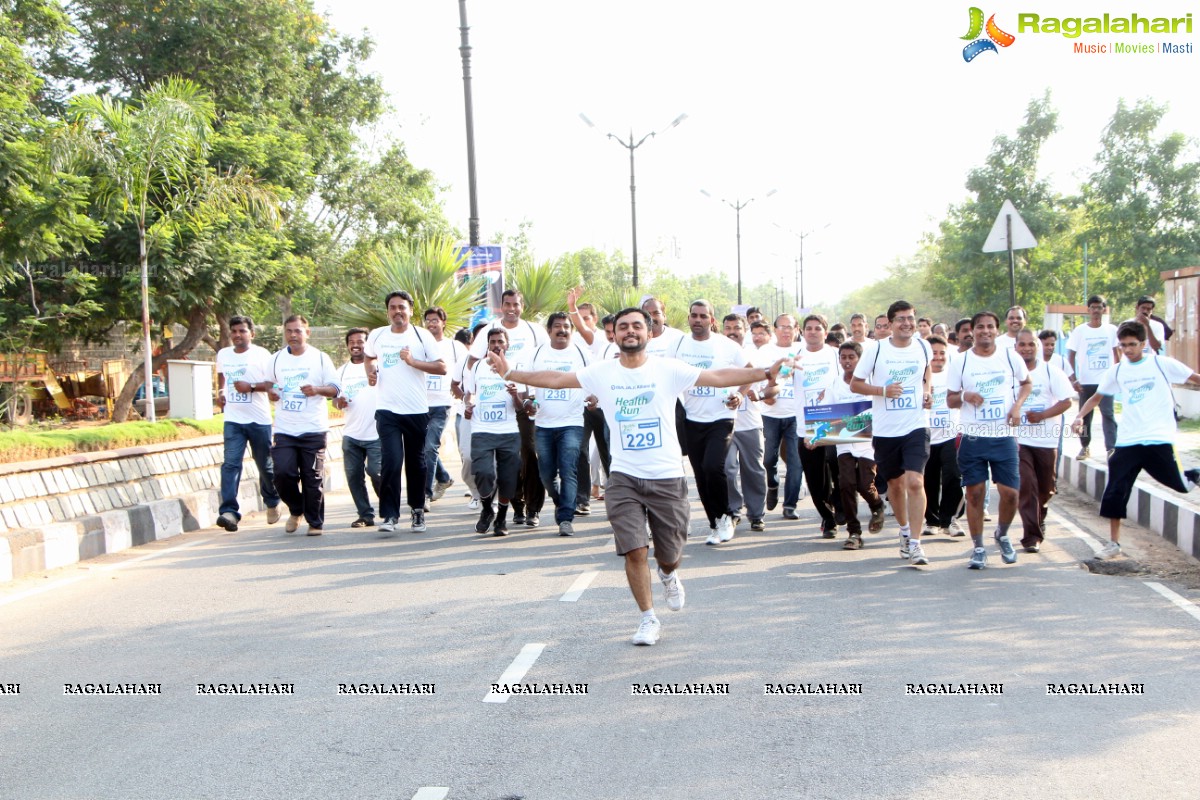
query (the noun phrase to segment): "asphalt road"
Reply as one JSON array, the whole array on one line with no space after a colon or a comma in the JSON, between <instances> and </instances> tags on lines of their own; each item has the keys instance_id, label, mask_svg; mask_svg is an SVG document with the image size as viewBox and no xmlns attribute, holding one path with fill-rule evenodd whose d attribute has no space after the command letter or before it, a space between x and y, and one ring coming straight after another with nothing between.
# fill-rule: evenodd
<instances>
[{"instance_id":1,"label":"asphalt road","mask_svg":"<svg viewBox=\"0 0 1200 800\"><path fill-rule=\"evenodd\" d=\"M655 798L1200 798L1200 622L1138 579L1095 576L1079 568L1098 520L1067 508L1053 516L1048 547L1007 568L992 551L987 571L969 572L965 540L927 539L930 567L914 569L897 556L894 520L859 553L820 538L810 503L801 504L802 521L785 525L776 511L761 535L744 530L727 546L705 547L698 501L692 506L694 531L681 570L689 600L683 612L670 613L655 582L663 639L649 649L628 643L639 621L602 513L578 520L579 537L560 539L550 524L503 539L478 536L457 486L428 514L429 532L381 539L375 531L351 531L349 497L334 494L326 536L309 538L250 523L234 534L206 530L24 581L0 591L0 686L20 684L20 694L0 693L0 798L545 798L549 800ZM497 695L490 690L509 669L509 680L533 686L586 684L587 694ZM65 684L160 684L156 695L65 695ZM1140 684L1143 694L1048 695L1047 684ZM197 685L292 684L292 694L201 695ZM913 694L908 684L935 685L1002 684L1002 694ZM339 684L401 684L435 693L387 695L339 694ZM764 694L765 684L834 684L855 694ZM634 684L699 685L722 694L633 695ZM522 653L532 660L522 677L511 670Z\"/></svg>"}]
</instances>

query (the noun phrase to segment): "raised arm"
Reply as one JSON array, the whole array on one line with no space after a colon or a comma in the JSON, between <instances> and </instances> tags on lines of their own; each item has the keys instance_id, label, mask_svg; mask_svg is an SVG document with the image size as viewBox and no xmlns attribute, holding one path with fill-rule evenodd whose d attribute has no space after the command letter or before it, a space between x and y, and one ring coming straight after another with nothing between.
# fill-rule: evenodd
<instances>
[{"instance_id":1,"label":"raised arm","mask_svg":"<svg viewBox=\"0 0 1200 800\"><path fill-rule=\"evenodd\" d=\"M527 371L511 369L508 365L504 355L489 351L487 358L488 362L496 373L502 376L504 380L541 388L562 389L582 388L576 373L551 370Z\"/></svg>"}]
</instances>

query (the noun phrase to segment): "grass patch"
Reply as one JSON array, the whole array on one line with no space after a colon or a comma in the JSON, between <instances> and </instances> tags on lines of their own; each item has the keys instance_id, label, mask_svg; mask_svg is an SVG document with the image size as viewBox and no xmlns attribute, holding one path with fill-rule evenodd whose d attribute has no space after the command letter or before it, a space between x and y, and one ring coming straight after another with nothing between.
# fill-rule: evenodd
<instances>
[{"instance_id":1,"label":"grass patch","mask_svg":"<svg viewBox=\"0 0 1200 800\"><path fill-rule=\"evenodd\" d=\"M164 420L151 423L143 421L70 428L23 429L0 432L0 463L11 463L37 460L81 453L94 452L183 440L221 433L223 429L223 417L219 415L210 420Z\"/></svg>"}]
</instances>

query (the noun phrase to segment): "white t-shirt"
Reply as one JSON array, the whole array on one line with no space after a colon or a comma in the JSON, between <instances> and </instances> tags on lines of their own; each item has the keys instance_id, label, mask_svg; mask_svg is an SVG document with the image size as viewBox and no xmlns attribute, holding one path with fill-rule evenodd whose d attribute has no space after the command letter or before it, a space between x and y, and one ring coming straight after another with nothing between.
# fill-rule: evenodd
<instances>
[{"instance_id":1,"label":"white t-shirt","mask_svg":"<svg viewBox=\"0 0 1200 800\"><path fill-rule=\"evenodd\" d=\"M795 416L796 408L796 391L795 387L796 371L789 375L777 377L777 392L774 404L762 404L760 411L762 416L777 419L788 419ZM773 365L778 359L794 356L797 352L798 346L794 343L785 348L775 344L767 344L757 350L761 357L766 362L765 366Z\"/></svg>"},{"instance_id":2,"label":"white t-shirt","mask_svg":"<svg viewBox=\"0 0 1200 800\"><path fill-rule=\"evenodd\" d=\"M586 392L597 397L611 431L612 471L644 479L683 478L682 457L675 429L675 404L678 396L695 384L702 370L678 360L650 357L639 369L627 369L617 360L606 360L595 363L577 374L579 381Z\"/></svg>"},{"instance_id":3,"label":"white t-shirt","mask_svg":"<svg viewBox=\"0 0 1200 800\"><path fill-rule=\"evenodd\" d=\"M928 426L928 417L924 406L924 376L932 358L932 350L927 341L914 337L906 348L896 347L890 338L877 341L872 347L864 349L853 375L877 387L899 382L903 393L895 398L872 395L872 436L899 437Z\"/></svg>"},{"instance_id":4,"label":"white t-shirt","mask_svg":"<svg viewBox=\"0 0 1200 800\"><path fill-rule=\"evenodd\" d=\"M585 402L587 395L582 389L552 389L531 387L538 406L537 412L533 419L537 428L582 427ZM564 349L556 349L549 345L538 346L527 369L531 371L552 370L567 372L578 372L593 362L585 343L579 342L581 346L569 343Z\"/></svg>"},{"instance_id":5,"label":"white t-shirt","mask_svg":"<svg viewBox=\"0 0 1200 800\"><path fill-rule=\"evenodd\" d=\"M1151 348L1149 335L1151 331L1161 346L1165 346L1165 330L1162 324L1156 320L1150 319L1149 321L1150 331L1147 331L1147 337L1144 344L1143 353L1148 354L1153 354ZM1137 322L1136 318L1125 321L1130 322Z\"/></svg>"},{"instance_id":6,"label":"white t-shirt","mask_svg":"<svg viewBox=\"0 0 1200 800\"><path fill-rule=\"evenodd\" d=\"M1018 430L1018 444L1029 447L1057 448L1059 441L1059 432L1064 424L1062 415L1037 423L1030 423L1025 416L1030 411L1044 411L1062 400L1072 398L1074 393L1065 373L1054 365L1040 359L1030 374L1032 385L1031 392L1022 407L1021 425Z\"/></svg>"},{"instance_id":7,"label":"white t-shirt","mask_svg":"<svg viewBox=\"0 0 1200 800\"><path fill-rule=\"evenodd\" d=\"M650 339L646 348L647 355L662 357L673 357L677 345L686 335L679 330L665 326L660 337Z\"/></svg>"},{"instance_id":8,"label":"white t-shirt","mask_svg":"<svg viewBox=\"0 0 1200 800\"><path fill-rule=\"evenodd\" d=\"M470 396L470 401L474 408L471 420L472 435L480 433L497 434L510 434L519 432L515 402L507 388L507 383L491 366L487 361L479 361L466 370L462 384L464 392ZM522 384L517 384L518 391L524 390Z\"/></svg>"},{"instance_id":9,"label":"white t-shirt","mask_svg":"<svg viewBox=\"0 0 1200 800\"><path fill-rule=\"evenodd\" d=\"M747 360L739 345L721 335L711 334L706 340L698 341L692 336L683 337L671 356L704 370L746 366ZM737 411L728 407L725 402L736 388L721 388L701 386L694 386L684 394L683 401L686 418L694 422L705 423L726 419L734 419Z\"/></svg>"},{"instance_id":10,"label":"white t-shirt","mask_svg":"<svg viewBox=\"0 0 1200 800\"><path fill-rule=\"evenodd\" d=\"M761 401L751 401L743 396L735 417L735 432L763 429L762 415L761 411L762 405ZM765 368L773 365L775 360L769 360L769 355L752 346L742 349L743 364L748 363L754 367ZM766 379L752 383L750 388L760 395L767 385Z\"/></svg>"},{"instance_id":11,"label":"white t-shirt","mask_svg":"<svg viewBox=\"0 0 1200 800\"><path fill-rule=\"evenodd\" d=\"M826 393L843 374L839 361L838 350L825 344L818 351L810 351L803 344L796 353L797 368L796 379L799 383L794 411L798 420L803 421L804 417L803 411L805 407L830 403Z\"/></svg>"},{"instance_id":12,"label":"white t-shirt","mask_svg":"<svg viewBox=\"0 0 1200 800\"><path fill-rule=\"evenodd\" d=\"M951 392L976 392L985 399L979 407L963 401L960 413L961 431L967 436L998 438L1013 436L1014 432L1006 423L1007 414L1014 404L1019 386L1029 375L1024 363L1013 350L996 348L992 355L985 358L972 351L965 353L947 377L947 389Z\"/></svg>"},{"instance_id":13,"label":"white t-shirt","mask_svg":"<svg viewBox=\"0 0 1200 800\"><path fill-rule=\"evenodd\" d=\"M958 409L950 409L947 403L947 381L950 367L946 365L941 372L931 372L931 387L932 403L929 415L930 439L931 446L936 445L955 438L958 434L960 413Z\"/></svg>"},{"instance_id":14,"label":"white t-shirt","mask_svg":"<svg viewBox=\"0 0 1200 800\"><path fill-rule=\"evenodd\" d=\"M1007 333L1006 333L995 336L994 345L997 350L1004 348L1012 350L1015 349L1016 339Z\"/></svg>"},{"instance_id":15,"label":"white t-shirt","mask_svg":"<svg viewBox=\"0 0 1200 800\"><path fill-rule=\"evenodd\" d=\"M345 422L343 429L343 436L362 441L375 441L378 437L375 419L377 388L369 385L364 362L359 364L348 362L341 367L338 372L339 395L349 403L343 411Z\"/></svg>"},{"instance_id":16,"label":"white t-shirt","mask_svg":"<svg viewBox=\"0 0 1200 800\"><path fill-rule=\"evenodd\" d=\"M1112 324L1102 324L1094 329L1088 325L1080 325L1073 329L1068 339L1067 348L1075 353L1075 374L1078 381L1085 385L1098 385L1107 370L1113 366L1113 350L1117 347L1116 326Z\"/></svg>"},{"instance_id":17,"label":"white t-shirt","mask_svg":"<svg viewBox=\"0 0 1200 800\"><path fill-rule=\"evenodd\" d=\"M454 404L454 399L450 389L451 382L458 373L458 365L460 361L465 361L467 357L467 350L461 343L451 338L445 338L433 342L433 346L441 359L447 366L447 375L435 375L423 372L427 394L427 402L429 407L448 407Z\"/></svg>"},{"instance_id":18,"label":"white t-shirt","mask_svg":"<svg viewBox=\"0 0 1200 800\"><path fill-rule=\"evenodd\" d=\"M830 388L827 397L827 403L838 403L861 402L872 398L853 392L844 379L840 377ZM873 443L867 439L862 442L854 444L836 444L835 448L838 455L848 454L858 458L866 458L874 461Z\"/></svg>"},{"instance_id":19,"label":"white t-shirt","mask_svg":"<svg viewBox=\"0 0 1200 800\"><path fill-rule=\"evenodd\" d=\"M1073 373L1068 360L1064 355L1057 353L1052 353L1051 357L1047 360L1041 357L1041 360L1062 371L1067 378L1070 383L1070 377Z\"/></svg>"},{"instance_id":20,"label":"white t-shirt","mask_svg":"<svg viewBox=\"0 0 1200 800\"><path fill-rule=\"evenodd\" d=\"M470 348L470 357L483 360L487 353L489 331L501 329L506 332L508 340L506 358L509 365L514 368L527 364L532 352L538 345L549 344L549 335L545 328L526 320L518 320L517 325L511 329L504 325L502 319L496 319L478 332Z\"/></svg>"},{"instance_id":21,"label":"white t-shirt","mask_svg":"<svg viewBox=\"0 0 1200 800\"><path fill-rule=\"evenodd\" d=\"M597 351L598 355L593 361L619 358L620 354L619 346L615 343L606 341L603 346Z\"/></svg>"},{"instance_id":22,"label":"white t-shirt","mask_svg":"<svg viewBox=\"0 0 1200 800\"><path fill-rule=\"evenodd\" d=\"M378 360L377 408L397 414L426 414L429 408L426 384L426 373L408 365L400 357L401 350L407 348L414 360L430 362L442 360L432 335L426 331L410 324L402 334L391 330L390 326L377 328L370 332L364 348L365 356Z\"/></svg>"},{"instance_id":23,"label":"white t-shirt","mask_svg":"<svg viewBox=\"0 0 1200 800\"><path fill-rule=\"evenodd\" d=\"M288 346L276 353L268 363L265 373L265 379L270 380L277 386L280 399L275 405L275 433L296 436L313 433L323 433L328 431L328 406L329 398L319 395L308 397L302 393L301 386L308 385L319 387L330 385L337 387L337 372L328 355L309 345L300 356L292 355Z\"/></svg>"},{"instance_id":24,"label":"white t-shirt","mask_svg":"<svg viewBox=\"0 0 1200 800\"><path fill-rule=\"evenodd\" d=\"M1190 367L1172 358L1147 354L1135 363L1124 359L1106 373L1098 388L1099 394L1120 396L1122 404L1122 414L1116 443L1117 447L1144 444L1174 443L1177 433L1171 384L1185 382L1193 372Z\"/></svg>"},{"instance_id":25,"label":"white t-shirt","mask_svg":"<svg viewBox=\"0 0 1200 800\"><path fill-rule=\"evenodd\" d=\"M241 380L256 383L264 380L266 367L271 358L271 353L261 346L251 344L244 353L237 353L232 346L220 349L216 357L216 370L226 378L223 391L225 398L224 417L225 421L241 424L249 423L271 425L272 421L269 396L264 392L241 393L236 391L234 383Z\"/></svg>"}]
</instances>

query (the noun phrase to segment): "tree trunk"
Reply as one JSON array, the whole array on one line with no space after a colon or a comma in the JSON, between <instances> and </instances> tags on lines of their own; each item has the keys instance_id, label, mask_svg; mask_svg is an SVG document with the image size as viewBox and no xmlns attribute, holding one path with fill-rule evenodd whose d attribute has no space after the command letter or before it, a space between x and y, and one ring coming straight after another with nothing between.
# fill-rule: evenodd
<instances>
[{"instance_id":1,"label":"tree trunk","mask_svg":"<svg viewBox=\"0 0 1200 800\"><path fill-rule=\"evenodd\" d=\"M145 396L147 400L145 418L149 422L155 421L155 411L152 387L153 369L150 365L152 358L152 348L149 305L148 266L148 260L144 215L138 219L138 224L142 317L144 355L143 372L145 391Z\"/></svg>"},{"instance_id":2,"label":"tree trunk","mask_svg":"<svg viewBox=\"0 0 1200 800\"><path fill-rule=\"evenodd\" d=\"M155 371L170 359L178 359L188 355L207 334L207 326L206 322L209 312L208 307L199 307L192 310L189 316L187 333L176 345L153 357L151 371ZM145 369L144 363L136 366L115 402L112 417L112 422L123 422L127 419L139 386L143 384ZM147 393L148 406L153 406L153 394Z\"/></svg>"}]
</instances>

